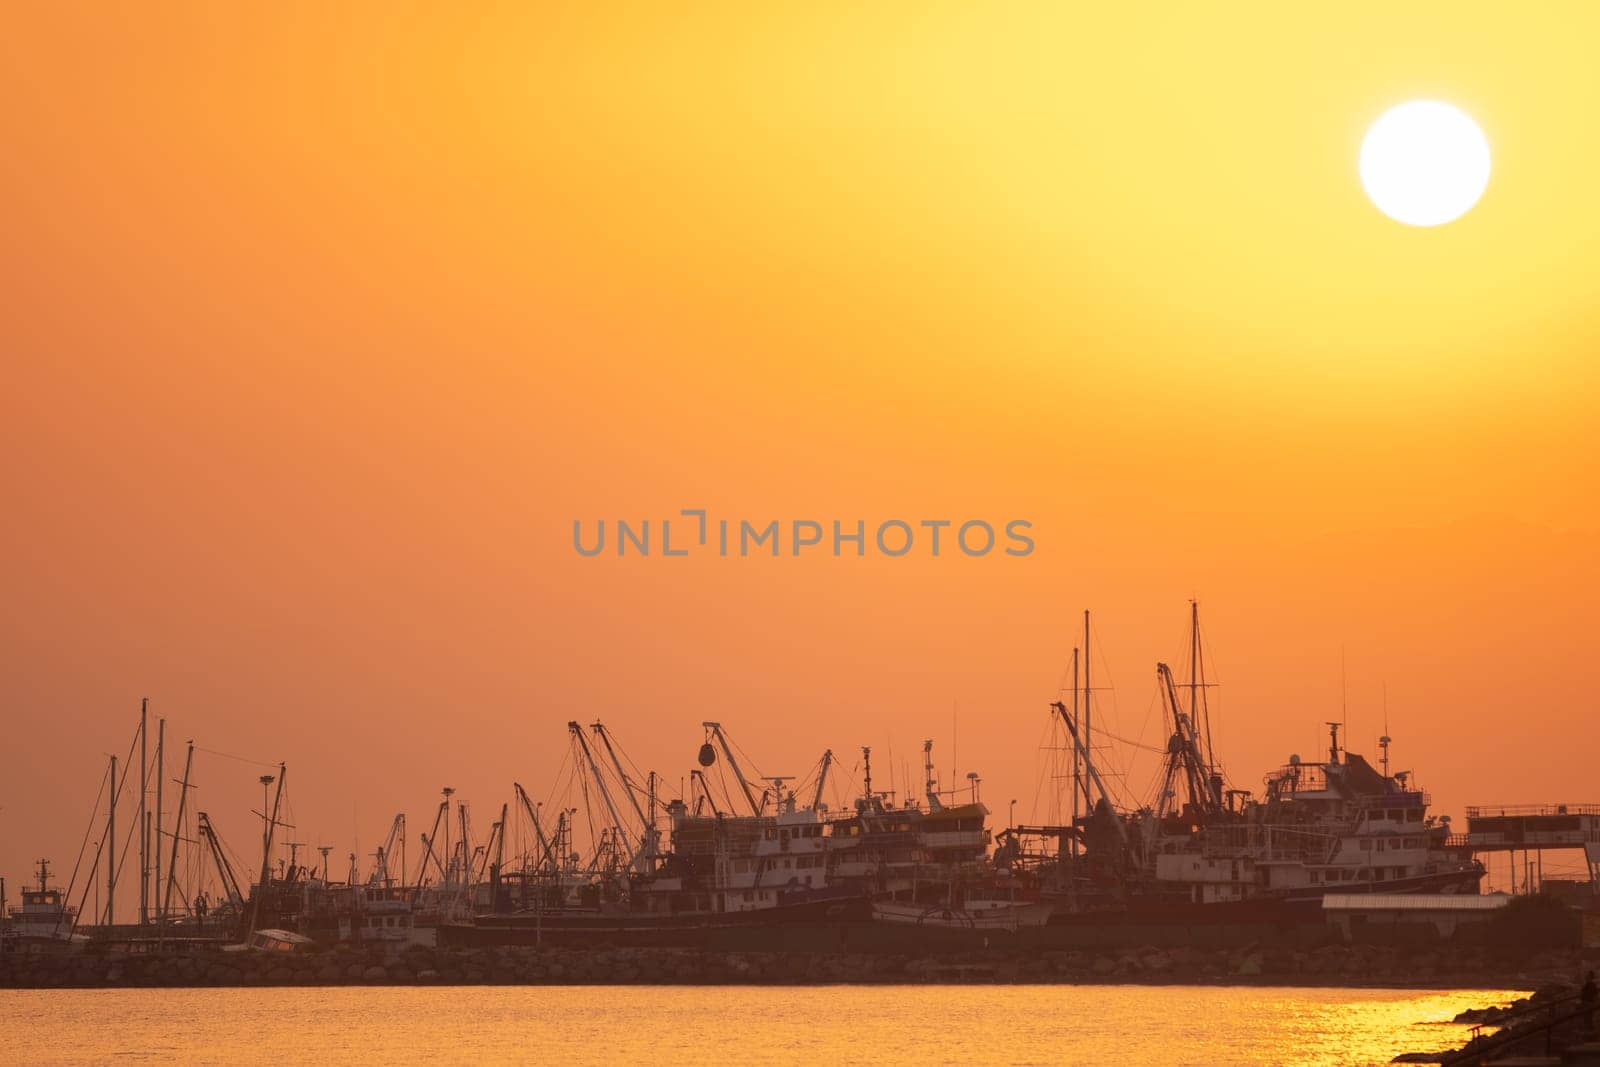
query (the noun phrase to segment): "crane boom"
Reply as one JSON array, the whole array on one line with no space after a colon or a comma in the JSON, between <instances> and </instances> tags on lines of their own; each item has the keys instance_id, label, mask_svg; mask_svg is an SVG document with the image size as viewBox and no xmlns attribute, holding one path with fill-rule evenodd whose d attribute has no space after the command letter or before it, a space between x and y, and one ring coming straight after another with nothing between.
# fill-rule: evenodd
<instances>
[{"instance_id":1,"label":"crane boom","mask_svg":"<svg viewBox=\"0 0 1600 1067\"><path fill-rule=\"evenodd\" d=\"M703 796L710 806L714 815L720 818L722 814L716 804L702 771L698 767L690 770L691 781L698 781Z\"/></svg>"},{"instance_id":2,"label":"crane boom","mask_svg":"<svg viewBox=\"0 0 1600 1067\"><path fill-rule=\"evenodd\" d=\"M203 811L197 813L197 829L207 846L217 870L220 884L229 901L236 906L242 905L244 898L240 886L207 814Z\"/></svg>"},{"instance_id":3,"label":"crane boom","mask_svg":"<svg viewBox=\"0 0 1600 1067\"><path fill-rule=\"evenodd\" d=\"M823 754L811 808L815 811L821 807L826 780L833 760L833 754L830 747Z\"/></svg>"},{"instance_id":4,"label":"crane boom","mask_svg":"<svg viewBox=\"0 0 1600 1067\"><path fill-rule=\"evenodd\" d=\"M601 721L597 720L591 725L594 733L600 737L618 777L623 786L628 799L641 824L647 824L647 819L616 753L609 733Z\"/></svg>"},{"instance_id":5,"label":"crane boom","mask_svg":"<svg viewBox=\"0 0 1600 1067\"><path fill-rule=\"evenodd\" d=\"M718 722L706 721L702 726L711 731L735 775L753 815L760 816L762 812L762 805L757 802L751 785L744 775Z\"/></svg>"},{"instance_id":6,"label":"crane boom","mask_svg":"<svg viewBox=\"0 0 1600 1067\"><path fill-rule=\"evenodd\" d=\"M1058 700L1051 705L1058 713L1065 724L1092 782L1109 809L1113 807L1109 794L1077 729L1064 704ZM1113 823L1124 846L1128 845L1126 830L1120 818L1114 818Z\"/></svg>"},{"instance_id":7,"label":"crane boom","mask_svg":"<svg viewBox=\"0 0 1600 1067\"><path fill-rule=\"evenodd\" d=\"M1181 762L1184 769L1191 802L1204 812L1214 812L1221 804L1209 780L1210 770L1205 764L1199 736L1192 716L1185 713L1179 704L1174 678L1167 664L1158 662L1157 670L1162 680L1174 721L1177 752L1169 752L1169 760ZM1168 783L1176 769L1169 762Z\"/></svg>"},{"instance_id":8,"label":"crane boom","mask_svg":"<svg viewBox=\"0 0 1600 1067\"><path fill-rule=\"evenodd\" d=\"M444 868L435 852L434 841L437 835L441 820L445 818L448 810L448 796L441 803L437 809L435 821L430 832L422 839L427 847L425 853L419 862L419 867L415 881L418 886L422 885L427 868L428 860L432 858L436 867L440 870L442 880L445 875Z\"/></svg>"},{"instance_id":9,"label":"crane boom","mask_svg":"<svg viewBox=\"0 0 1600 1067\"><path fill-rule=\"evenodd\" d=\"M624 830L612 796L580 726L576 721L569 721L569 731L578 744L594 778L612 822L611 823L627 854L626 865L631 866L634 860L635 852Z\"/></svg>"},{"instance_id":10,"label":"crane boom","mask_svg":"<svg viewBox=\"0 0 1600 1067\"><path fill-rule=\"evenodd\" d=\"M539 857L535 861L536 868L549 859L557 860L554 866L559 866L559 858L554 855L553 846L543 833L541 824L535 806L520 783L513 782L515 791L533 825L540 851Z\"/></svg>"},{"instance_id":11,"label":"crane boom","mask_svg":"<svg viewBox=\"0 0 1600 1067\"><path fill-rule=\"evenodd\" d=\"M624 770L609 733L598 719L591 728L600 737L630 803L642 828L640 838L641 846L635 857L641 862L648 865L658 854L658 834L652 818L647 817L645 811L638 798L636 790ZM641 869L641 873L647 873L647 869Z\"/></svg>"}]
</instances>

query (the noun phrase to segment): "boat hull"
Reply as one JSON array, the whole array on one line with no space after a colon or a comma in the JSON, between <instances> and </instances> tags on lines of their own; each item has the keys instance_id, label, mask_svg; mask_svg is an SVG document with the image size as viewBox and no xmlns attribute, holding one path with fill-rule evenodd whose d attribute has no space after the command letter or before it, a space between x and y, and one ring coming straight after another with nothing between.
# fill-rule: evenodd
<instances>
[{"instance_id":1,"label":"boat hull","mask_svg":"<svg viewBox=\"0 0 1600 1067\"><path fill-rule=\"evenodd\" d=\"M870 918L870 904L864 896L834 896L781 904L768 908L722 913L654 914L646 912L564 911L477 916L471 923L446 923L437 928L440 946L492 945L718 947L757 939L762 931L827 928Z\"/></svg>"}]
</instances>

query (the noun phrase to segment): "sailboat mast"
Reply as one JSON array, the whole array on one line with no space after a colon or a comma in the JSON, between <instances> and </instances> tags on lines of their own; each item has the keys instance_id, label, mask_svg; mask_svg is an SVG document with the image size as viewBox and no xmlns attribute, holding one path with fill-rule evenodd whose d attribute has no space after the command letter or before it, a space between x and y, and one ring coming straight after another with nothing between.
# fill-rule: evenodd
<instances>
[{"instance_id":1,"label":"sailboat mast","mask_svg":"<svg viewBox=\"0 0 1600 1067\"><path fill-rule=\"evenodd\" d=\"M136 829L140 834L138 854L139 858L140 878L138 924L143 927L148 921L148 874L149 822L147 810L148 784L147 735L147 697L141 700L141 715L139 735L140 791L138 806L136 812Z\"/></svg>"},{"instance_id":2,"label":"sailboat mast","mask_svg":"<svg viewBox=\"0 0 1600 1067\"><path fill-rule=\"evenodd\" d=\"M105 922L108 927L114 924L114 909L116 877L115 820L118 788L117 771L117 757L113 754L110 758L109 802L106 835L107 875L107 895L105 915Z\"/></svg>"},{"instance_id":3,"label":"sailboat mast","mask_svg":"<svg viewBox=\"0 0 1600 1067\"><path fill-rule=\"evenodd\" d=\"M263 855L260 879L255 892L249 925L245 932L246 939L257 930L262 899L269 890L271 871L270 865L272 841L277 823L286 776L286 764L280 763L277 778L277 786L270 815L264 832Z\"/></svg>"},{"instance_id":4,"label":"sailboat mast","mask_svg":"<svg viewBox=\"0 0 1600 1067\"><path fill-rule=\"evenodd\" d=\"M188 746L183 777L180 789L180 801L174 828L172 847L169 854L169 862L167 880L161 906L161 914L166 915L170 909L170 900L173 889L179 837L182 831L194 747L191 739Z\"/></svg>"},{"instance_id":5,"label":"sailboat mast","mask_svg":"<svg viewBox=\"0 0 1600 1067\"><path fill-rule=\"evenodd\" d=\"M158 894L161 866L161 838L163 807L164 756L164 718L158 718L158 739L156 749L156 803L154 825L154 857L150 876L151 894L156 910L156 921L161 921L163 915Z\"/></svg>"}]
</instances>

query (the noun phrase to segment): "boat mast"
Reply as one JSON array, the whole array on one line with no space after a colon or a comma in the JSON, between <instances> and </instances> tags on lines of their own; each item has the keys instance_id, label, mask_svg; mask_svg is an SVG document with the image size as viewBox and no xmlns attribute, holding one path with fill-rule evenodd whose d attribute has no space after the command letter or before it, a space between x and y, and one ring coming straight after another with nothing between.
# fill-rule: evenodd
<instances>
[{"instance_id":1,"label":"boat mast","mask_svg":"<svg viewBox=\"0 0 1600 1067\"><path fill-rule=\"evenodd\" d=\"M469 885L472 879L472 855L473 851L470 841L468 814L466 802L458 802L457 810L460 832L459 848L460 852L460 861L458 869L460 883L458 894Z\"/></svg>"},{"instance_id":2,"label":"boat mast","mask_svg":"<svg viewBox=\"0 0 1600 1067\"><path fill-rule=\"evenodd\" d=\"M164 753L164 734L165 720L161 717L158 721L158 740L156 750L156 806L154 826L154 858L150 878L152 897L156 897L156 891L159 886L161 863L161 840L163 807ZM156 904L156 919L159 923L164 916L157 897Z\"/></svg>"},{"instance_id":3,"label":"boat mast","mask_svg":"<svg viewBox=\"0 0 1600 1067\"><path fill-rule=\"evenodd\" d=\"M1191 601L1191 664L1189 713L1191 724L1198 736L1203 729L1205 745L1205 763L1208 776L1215 772L1216 762L1209 713L1209 702L1202 708L1201 698L1206 687L1203 674L1203 665L1198 616L1198 599Z\"/></svg>"},{"instance_id":4,"label":"boat mast","mask_svg":"<svg viewBox=\"0 0 1600 1067\"><path fill-rule=\"evenodd\" d=\"M450 823L449 802L455 788L446 786L442 790L443 799L441 805L441 813L445 836L444 847L439 856L435 857L436 863L440 865L441 879L441 889L449 888L450 872L454 859L450 844ZM432 839L429 847L433 847Z\"/></svg>"},{"instance_id":5,"label":"boat mast","mask_svg":"<svg viewBox=\"0 0 1600 1067\"><path fill-rule=\"evenodd\" d=\"M1092 717L1090 671L1091 664L1090 639L1090 612L1085 608L1084 616L1083 671L1082 747L1088 760L1088 753L1092 752Z\"/></svg>"},{"instance_id":6,"label":"boat mast","mask_svg":"<svg viewBox=\"0 0 1600 1067\"><path fill-rule=\"evenodd\" d=\"M658 840L657 817L658 800L657 795L657 772L650 770L647 776L647 798L648 820L647 825L653 841Z\"/></svg>"},{"instance_id":7,"label":"boat mast","mask_svg":"<svg viewBox=\"0 0 1600 1067\"><path fill-rule=\"evenodd\" d=\"M147 726L147 697L141 700L141 715L139 733L140 792L136 815L136 828L140 834L138 851L140 876L138 924L143 927L148 921L148 892L149 866L148 859L149 837L149 824L147 807L148 789Z\"/></svg>"},{"instance_id":8,"label":"boat mast","mask_svg":"<svg viewBox=\"0 0 1600 1067\"><path fill-rule=\"evenodd\" d=\"M1068 837L1069 852L1075 858L1077 854L1076 826L1079 815L1079 801L1081 785L1079 763L1076 746L1072 747L1072 774L1070 815L1068 825L1074 829ZM1072 651L1072 706L1071 715L1075 718L1078 713L1078 650L1075 646Z\"/></svg>"},{"instance_id":9,"label":"boat mast","mask_svg":"<svg viewBox=\"0 0 1600 1067\"><path fill-rule=\"evenodd\" d=\"M107 897L105 915L105 923L108 927L114 925L114 909L116 877L115 817L118 790L117 769L117 758L113 753L110 757L110 794L106 834L107 874Z\"/></svg>"},{"instance_id":10,"label":"boat mast","mask_svg":"<svg viewBox=\"0 0 1600 1067\"><path fill-rule=\"evenodd\" d=\"M270 856L274 832L277 824L286 775L286 764L280 763L277 778L277 786L271 812L264 830L263 856L260 879L254 895L250 921L245 933L246 940L257 929L262 899L265 895L270 884ZM271 776L262 776L264 786L272 782Z\"/></svg>"},{"instance_id":11,"label":"boat mast","mask_svg":"<svg viewBox=\"0 0 1600 1067\"><path fill-rule=\"evenodd\" d=\"M496 845L490 877L491 892L490 907L491 911L500 911L500 887L503 868L505 836L508 813L508 805L503 803L499 822L495 825L496 837Z\"/></svg>"}]
</instances>

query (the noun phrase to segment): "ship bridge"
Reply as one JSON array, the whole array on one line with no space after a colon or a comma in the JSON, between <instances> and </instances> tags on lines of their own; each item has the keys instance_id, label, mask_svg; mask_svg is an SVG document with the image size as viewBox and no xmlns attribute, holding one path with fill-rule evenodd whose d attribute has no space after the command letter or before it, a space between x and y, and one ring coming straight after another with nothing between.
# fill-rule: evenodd
<instances>
[{"instance_id":1,"label":"ship bridge","mask_svg":"<svg viewBox=\"0 0 1600 1067\"><path fill-rule=\"evenodd\" d=\"M1523 891L1534 891L1542 880L1542 854L1548 850L1578 850L1583 852L1592 891L1600 887L1600 804L1555 804L1551 805L1517 805L1469 806L1466 810L1468 825L1466 834L1453 837L1451 843L1463 846L1476 855L1507 854L1514 891L1520 877ZM1517 859L1521 853L1521 870Z\"/></svg>"}]
</instances>

